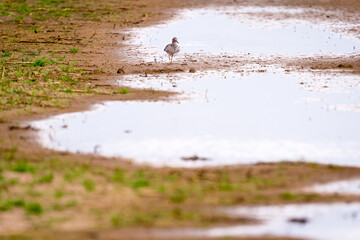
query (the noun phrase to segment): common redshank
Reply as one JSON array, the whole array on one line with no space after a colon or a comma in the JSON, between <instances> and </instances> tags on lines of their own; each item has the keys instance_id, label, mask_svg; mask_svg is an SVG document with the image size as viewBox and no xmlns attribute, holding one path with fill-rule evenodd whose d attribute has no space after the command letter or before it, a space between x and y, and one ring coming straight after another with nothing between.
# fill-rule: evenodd
<instances>
[{"instance_id":1,"label":"common redshank","mask_svg":"<svg viewBox=\"0 0 360 240\"><path fill-rule=\"evenodd\" d=\"M176 37L175 36L172 40L172 43L167 45L164 49L165 52L169 55L169 59L171 63L172 63L172 62L174 55L180 51L180 48L179 43Z\"/></svg>"}]
</instances>

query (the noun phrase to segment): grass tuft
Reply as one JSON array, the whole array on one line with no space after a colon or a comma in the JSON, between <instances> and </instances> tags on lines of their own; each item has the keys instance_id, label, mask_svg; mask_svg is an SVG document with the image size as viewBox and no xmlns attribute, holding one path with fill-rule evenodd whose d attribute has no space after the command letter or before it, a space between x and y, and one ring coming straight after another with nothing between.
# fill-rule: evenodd
<instances>
[{"instance_id":1,"label":"grass tuft","mask_svg":"<svg viewBox=\"0 0 360 240\"><path fill-rule=\"evenodd\" d=\"M181 189L176 189L174 193L170 197L170 201L174 203L181 203L185 201L187 197L183 190Z\"/></svg>"},{"instance_id":2,"label":"grass tuft","mask_svg":"<svg viewBox=\"0 0 360 240\"><path fill-rule=\"evenodd\" d=\"M14 172L25 173L31 173L35 171L35 168L27 162L21 161L20 162L16 162L12 169Z\"/></svg>"},{"instance_id":3,"label":"grass tuft","mask_svg":"<svg viewBox=\"0 0 360 240\"><path fill-rule=\"evenodd\" d=\"M26 213L30 214L39 215L43 213L43 209L40 203L36 202L32 202L27 204L26 203L24 210L25 208Z\"/></svg>"},{"instance_id":4,"label":"grass tuft","mask_svg":"<svg viewBox=\"0 0 360 240\"><path fill-rule=\"evenodd\" d=\"M2 54L0 54L0 57L8 57L12 56L12 53L10 52L5 52Z\"/></svg>"},{"instance_id":5,"label":"grass tuft","mask_svg":"<svg viewBox=\"0 0 360 240\"><path fill-rule=\"evenodd\" d=\"M46 63L45 61L41 59L37 59L33 64L34 67L43 67L47 64Z\"/></svg>"},{"instance_id":6,"label":"grass tuft","mask_svg":"<svg viewBox=\"0 0 360 240\"><path fill-rule=\"evenodd\" d=\"M114 93L127 94L130 92L128 88L126 88L128 87L124 88L117 90L118 91Z\"/></svg>"},{"instance_id":7,"label":"grass tuft","mask_svg":"<svg viewBox=\"0 0 360 240\"><path fill-rule=\"evenodd\" d=\"M90 192L95 190L96 186L95 182L89 179L87 179L82 182L83 186L86 190Z\"/></svg>"},{"instance_id":8,"label":"grass tuft","mask_svg":"<svg viewBox=\"0 0 360 240\"><path fill-rule=\"evenodd\" d=\"M70 48L70 52L73 53L78 53L81 51L77 48Z\"/></svg>"}]
</instances>

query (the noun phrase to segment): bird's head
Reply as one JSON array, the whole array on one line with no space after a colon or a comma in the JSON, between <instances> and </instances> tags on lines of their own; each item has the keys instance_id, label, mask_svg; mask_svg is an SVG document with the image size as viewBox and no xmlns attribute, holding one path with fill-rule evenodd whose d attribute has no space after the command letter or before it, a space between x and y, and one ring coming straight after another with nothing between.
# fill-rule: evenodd
<instances>
[{"instance_id":1,"label":"bird's head","mask_svg":"<svg viewBox=\"0 0 360 240\"><path fill-rule=\"evenodd\" d=\"M173 44L175 42L179 44L177 37L174 37L172 40Z\"/></svg>"}]
</instances>

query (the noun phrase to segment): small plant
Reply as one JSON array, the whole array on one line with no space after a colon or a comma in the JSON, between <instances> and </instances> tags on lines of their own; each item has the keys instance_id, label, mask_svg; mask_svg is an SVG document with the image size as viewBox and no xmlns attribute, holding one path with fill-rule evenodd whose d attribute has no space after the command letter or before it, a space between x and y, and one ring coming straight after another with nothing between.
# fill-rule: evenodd
<instances>
[{"instance_id":1,"label":"small plant","mask_svg":"<svg viewBox=\"0 0 360 240\"><path fill-rule=\"evenodd\" d=\"M81 51L77 48L70 48L70 52L73 53L78 53Z\"/></svg>"},{"instance_id":2,"label":"small plant","mask_svg":"<svg viewBox=\"0 0 360 240\"><path fill-rule=\"evenodd\" d=\"M55 190L54 197L57 198L62 198L65 194L65 192L61 190Z\"/></svg>"},{"instance_id":3,"label":"small plant","mask_svg":"<svg viewBox=\"0 0 360 240\"><path fill-rule=\"evenodd\" d=\"M309 166L314 169L318 168L318 164L316 163L309 163Z\"/></svg>"},{"instance_id":4,"label":"small plant","mask_svg":"<svg viewBox=\"0 0 360 240\"><path fill-rule=\"evenodd\" d=\"M4 156L6 160L10 161L14 159L17 151L17 147L13 147L11 148L7 151L5 151Z\"/></svg>"},{"instance_id":5,"label":"small plant","mask_svg":"<svg viewBox=\"0 0 360 240\"><path fill-rule=\"evenodd\" d=\"M66 56L64 56L56 58L60 61L62 61L66 59Z\"/></svg>"},{"instance_id":6,"label":"small plant","mask_svg":"<svg viewBox=\"0 0 360 240\"><path fill-rule=\"evenodd\" d=\"M118 93L123 94L128 94L130 92L128 88L123 88L121 89L120 90L119 88Z\"/></svg>"},{"instance_id":7,"label":"small plant","mask_svg":"<svg viewBox=\"0 0 360 240\"><path fill-rule=\"evenodd\" d=\"M43 213L43 209L40 203L34 202L26 204L24 208L26 212L26 213L31 214L39 215Z\"/></svg>"},{"instance_id":8,"label":"small plant","mask_svg":"<svg viewBox=\"0 0 360 240\"><path fill-rule=\"evenodd\" d=\"M186 195L183 190L179 189L176 189L176 190L173 195L170 196L170 201L174 203L181 203L185 201L186 199Z\"/></svg>"},{"instance_id":9,"label":"small plant","mask_svg":"<svg viewBox=\"0 0 360 240\"><path fill-rule=\"evenodd\" d=\"M66 74L61 76L61 80L65 82L67 82L71 85L72 85L76 84L76 80L71 76L70 77L69 73Z\"/></svg>"},{"instance_id":10,"label":"small plant","mask_svg":"<svg viewBox=\"0 0 360 240\"><path fill-rule=\"evenodd\" d=\"M33 64L34 67L43 67L47 64L46 63L45 61L41 59L37 59Z\"/></svg>"},{"instance_id":11,"label":"small plant","mask_svg":"<svg viewBox=\"0 0 360 240\"><path fill-rule=\"evenodd\" d=\"M221 181L220 183L219 181L218 187L220 191L232 191L233 189L233 185L228 181Z\"/></svg>"},{"instance_id":12,"label":"small plant","mask_svg":"<svg viewBox=\"0 0 360 240\"><path fill-rule=\"evenodd\" d=\"M117 168L115 171L115 172L112 178L113 178L114 181L121 182L124 180L124 173L122 169Z\"/></svg>"},{"instance_id":13,"label":"small plant","mask_svg":"<svg viewBox=\"0 0 360 240\"><path fill-rule=\"evenodd\" d=\"M143 178L139 178L132 183L132 187L136 189L139 188L148 187L150 184L149 180Z\"/></svg>"},{"instance_id":14,"label":"small plant","mask_svg":"<svg viewBox=\"0 0 360 240\"><path fill-rule=\"evenodd\" d=\"M64 65L66 66L61 66L60 69L65 72L69 71L70 67L71 66Z\"/></svg>"},{"instance_id":15,"label":"small plant","mask_svg":"<svg viewBox=\"0 0 360 240\"><path fill-rule=\"evenodd\" d=\"M52 205L54 206L52 206L54 210L59 211L60 211L73 207L77 206L77 202L75 200L71 200L63 204L61 203L56 203Z\"/></svg>"},{"instance_id":16,"label":"small plant","mask_svg":"<svg viewBox=\"0 0 360 240\"><path fill-rule=\"evenodd\" d=\"M25 54L29 56L34 56L39 55L37 53L33 52L29 52Z\"/></svg>"},{"instance_id":17,"label":"small plant","mask_svg":"<svg viewBox=\"0 0 360 240\"><path fill-rule=\"evenodd\" d=\"M290 192L283 192L285 193L281 193L280 196L283 200L294 200L296 199L296 195Z\"/></svg>"},{"instance_id":18,"label":"small plant","mask_svg":"<svg viewBox=\"0 0 360 240\"><path fill-rule=\"evenodd\" d=\"M22 199L17 199L12 201L12 205L16 207L21 207L25 206L25 201Z\"/></svg>"},{"instance_id":19,"label":"small plant","mask_svg":"<svg viewBox=\"0 0 360 240\"><path fill-rule=\"evenodd\" d=\"M65 90L65 93L71 94L73 92L72 89L68 88Z\"/></svg>"},{"instance_id":20,"label":"small plant","mask_svg":"<svg viewBox=\"0 0 360 240\"><path fill-rule=\"evenodd\" d=\"M103 67L100 67L99 69L94 72L98 74L104 73Z\"/></svg>"},{"instance_id":21,"label":"small plant","mask_svg":"<svg viewBox=\"0 0 360 240\"><path fill-rule=\"evenodd\" d=\"M1 57L9 57L13 54L10 52L5 52L2 54L0 54Z\"/></svg>"},{"instance_id":22,"label":"small plant","mask_svg":"<svg viewBox=\"0 0 360 240\"><path fill-rule=\"evenodd\" d=\"M53 174L54 173L50 173L46 174L40 177L39 180L40 183L50 183L52 182L54 177Z\"/></svg>"},{"instance_id":23,"label":"small plant","mask_svg":"<svg viewBox=\"0 0 360 240\"><path fill-rule=\"evenodd\" d=\"M88 180L84 180L82 184L83 184L84 188L88 191L94 191L96 187L96 185L94 181L87 179Z\"/></svg>"},{"instance_id":24,"label":"small plant","mask_svg":"<svg viewBox=\"0 0 360 240\"><path fill-rule=\"evenodd\" d=\"M14 22L17 23L22 23L24 19L24 17L20 16L14 16L13 19Z\"/></svg>"},{"instance_id":25,"label":"small plant","mask_svg":"<svg viewBox=\"0 0 360 240\"><path fill-rule=\"evenodd\" d=\"M0 211L6 211L11 210L12 206L13 208L13 203L11 201L8 201L0 203Z\"/></svg>"},{"instance_id":26,"label":"small plant","mask_svg":"<svg viewBox=\"0 0 360 240\"><path fill-rule=\"evenodd\" d=\"M335 170L340 170L343 168L339 166L337 166L330 164L329 166L328 164L328 169Z\"/></svg>"},{"instance_id":27,"label":"small plant","mask_svg":"<svg viewBox=\"0 0 360 240\"><path fill-rule=\"evenodd\" d=\"M15 172L23 173L28 172L33 172L35 170L34 167L29 164L30 163L24 162L16 162L12 170Z\"/></svg>"},{"instance_id":28,"label":"small plant","mask_svg":"<svg viewBox=\"0 0 360 240\"><path fill-rule=\"evenodd\" d=\"M111 217L111 222L113 227L119 227L121 223L121 219L122 220L120 215L118 214L113 214Z\"/></svg>"},{"instance_id":29,"label":"small plant","mask_svg":"<svg viewBox=\"0 0 360 240\"><path fill-rule=\"evenodd\" d=\"M74 170L65 173L64 176L64 180L68 182L72 182L82 174L82 172L76 169L72 169Z\"/></svg>"},{"instance_id":30,"label":"small plant","mask_svg":"<svg viewBox=\"0 0 360 240\"><path fill-rule=\"evenodd\" d=\"M136 178L132 183L132 188L137 189L137 188L141 188L150 186L150 182L145 176L144 178L144 174L142 170L137 170L135 174Z\"/></svg>"}]
</instances>

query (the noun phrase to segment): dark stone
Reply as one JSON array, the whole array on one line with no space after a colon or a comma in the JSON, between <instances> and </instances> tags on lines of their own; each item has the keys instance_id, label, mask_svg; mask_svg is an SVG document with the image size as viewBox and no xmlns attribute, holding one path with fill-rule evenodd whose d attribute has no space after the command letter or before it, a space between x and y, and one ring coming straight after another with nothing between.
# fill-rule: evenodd
<instances>
[{"instance_id":1,"label":"dark stone","mask_svg":"<svg viewBox=\"0 0 360 240\"><path fill-rule=\"evenodd\" d=\"M117 71L118 74L125 74L125 71L121 68L120 67Z\"/></svg>"}]
</instances>

